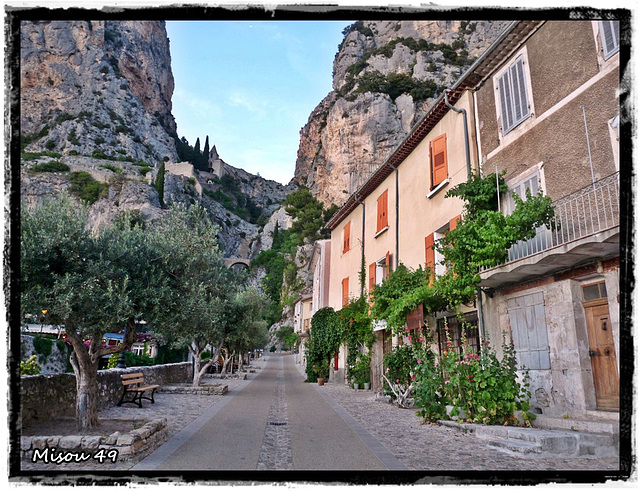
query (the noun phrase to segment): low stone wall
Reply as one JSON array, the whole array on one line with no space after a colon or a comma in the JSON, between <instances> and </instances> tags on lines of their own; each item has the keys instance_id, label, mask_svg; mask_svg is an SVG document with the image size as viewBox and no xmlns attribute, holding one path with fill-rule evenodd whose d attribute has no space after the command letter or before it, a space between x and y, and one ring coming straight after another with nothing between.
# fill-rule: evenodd
<instances>
[{"instance_id":1,"label":"low stone wall","mask_svg":"<svg viewBox=\"0 0 640 491\"><path fill-rule=\"evenodd\" d=\"M218 384L213 384L211 385L207 385L195 387L191 386L162 386L156 391L159 393L182 394L205 395L225 395L228 391L228 385Z\"/></svg>"},{"instance_id":2,"label":"low stone wall","mask_svg":"<svg viewBox=\"0 0 640 491\"><path fill-rule=\"evenodd\" d=\"M160 418L149 422L140 428L126 433L116 432L108 436L21 436L22 459L45 463L82 462L94 461L103 462L129 461L133 456L142 458L155 449L159 444L167 439L168 431L166 418Z\"/></svg>"},{"instance_id":3,"label":"low stone wall","mask_svg":"<svg viewBox=\"0 0 640 491\"><path fill-rule=\"evenodd\" d=\"M47 375L21 376L21 409L22 425L28 424L32 420L46 420L61 417L75 417L76 383L74 374L50 374ZM101 410L116 405L122 394L123 388L121 378L121 374L143 372L146 383L159 385L183 383L192 380L192 364L188 362L172 364L104 370L98 371L99 398L98 409Z\"/></svg>"}]
</instances>

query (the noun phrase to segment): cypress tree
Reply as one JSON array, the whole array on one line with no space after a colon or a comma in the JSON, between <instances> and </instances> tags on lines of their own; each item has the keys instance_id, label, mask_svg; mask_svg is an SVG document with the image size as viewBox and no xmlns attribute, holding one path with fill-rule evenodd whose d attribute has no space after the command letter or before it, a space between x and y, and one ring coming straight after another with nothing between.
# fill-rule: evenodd
<instances>
[{"instance_id":1,"label":"cypress tree","mask_svg":"<svg viewBox=\"0 0 640 491\"><path fill-rule=\"evenodd\" d=\"M202 157L202 161L201 170L207 170L208 168L208 158L210 150L209 143L209 139L208 134L206 137L205 144Z\"/></svg>"},{"instance_id":2,"label":"cypress tree","mask_svg":"<svg viewBox=\"0 0 640 491\"><path fill-rule=\"evenodd\" d=\"M164 192L165 170L165 166L164 162L162 162L158 171L154 184L154 186L158 193L161 207L164 208Z\"/></svg>"}]
</instances>

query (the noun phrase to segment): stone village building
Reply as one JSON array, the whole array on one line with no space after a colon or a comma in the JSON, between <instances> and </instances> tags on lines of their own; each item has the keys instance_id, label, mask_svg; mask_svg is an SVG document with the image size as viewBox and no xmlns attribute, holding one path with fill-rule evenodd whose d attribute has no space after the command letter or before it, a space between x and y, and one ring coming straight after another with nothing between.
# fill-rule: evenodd
<instances>
[{"instance_id":1,"label":"stone village building","mask_svg":"<svg viewBox=\"0 0 640 491\"><path fill-rule=\"evenodd\" d=\"M502 171L510 191L525 197L525 189L550 195L560 227L556 230L539 230L536 238L514 245L505 264L481 272L483 292L473 305L464 307L465 321L479 328L469 336L473 345L485 334L498 349L504 332L513 338L518 362L529 369L532 408L540 426L567 427L577 420L590 420L592 424L617 425L620 360L619 267L619 132L620 92L619 23L612 21L514 21L445 94L441 96L395 151L347 201L328 224L331 231L330 257L329 294L328 305L338 310L380 282L401 263L411 268L430 266L438 273L441 266L432 244L455 225L462 211L462 202L456 198L443 198L447 190L466 180L470 172L480 169L484 174ZM380 388L383 356L399 341L382 324L374 326L376 338L371 365L373 390ZM455 342L460 330L453 312L442 312L428 318L419 309L408 317L408 327L414 328L426 321L433 331L437 351L446 316ZM345 382L345 349L335 359L331 379ZM508 192L500 200L501 211L508 213L514 203ZM366 271L365 285L359 282L362 263ZM326 271L314 271L321 278Z\"/></svg>"}]
</instances>

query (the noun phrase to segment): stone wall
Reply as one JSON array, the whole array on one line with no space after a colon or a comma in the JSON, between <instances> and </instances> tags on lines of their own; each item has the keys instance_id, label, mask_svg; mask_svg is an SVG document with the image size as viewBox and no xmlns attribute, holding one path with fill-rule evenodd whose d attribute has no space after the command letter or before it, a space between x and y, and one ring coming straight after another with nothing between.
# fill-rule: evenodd
<instances>
[{"instance_id":1,"label":"stone wall","mask_svg":"<svg viewBox=\"0 0 640 491\"><path fill-rule=\"evenodd\" d=\"M21 377L21 413L23 425L32 420L45 420L60 417L75 417L76 382L74 374L58 374L52 375L42 374ZM189 382L192 378L192 366L190 362L172 364L104 370L98 371L99 397L98 408L101 410L116 405L122 394L123 389L120 374L142 372L147 383L160 385Z\"/></svg>"}]
</instances>

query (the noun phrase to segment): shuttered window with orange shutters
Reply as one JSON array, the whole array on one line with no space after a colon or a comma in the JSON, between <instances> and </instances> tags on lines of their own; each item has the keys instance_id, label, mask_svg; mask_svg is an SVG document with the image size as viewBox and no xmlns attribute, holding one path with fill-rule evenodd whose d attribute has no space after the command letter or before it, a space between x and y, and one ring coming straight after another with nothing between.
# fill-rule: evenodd
<instances>
[{"instance_id":1,"label":"shuttered window with orange shutters","mask_svg":"<svg viewBox=\"0 0 640 491\"><path fill-rule=\"evenodd\" d=\"M447 150L446 139L446 134L443 134L430 142L430 165L431 185L431 189L433 189L447 179L448 175Z\"/></svg>"},{"instance_id":2,"label":"shuttered window with orange shutters","mask_svg":"<svg viewBox=\"0 0 640 491\"><path fill-rule=\"evenodd\" d=\"M345 307L349 302L349 278L347 277L342 280L342 307Z\"/></svg>"},{"instance_id":3,"label":"shuttered window with orange shutters","mask_svg":"<svg viewBox=\"0 0 640 491\"><path fill-rule=\"evenodd\" d=\"M343 253L349 252L350 248L350 222L348 222L345 226L343 230Z\"/></svg>"},{"instance_id":4,"label":"shuttered window with orange shutters","mask_svg":"<svg viewBox=\"0 0 640 491\"><path fill-rule=\"evenodd\" d=\"M376 232L380 232L388 226L388 190L386 190L378 197L377 204L377 223Z\"/></svg>"}]
</instances>

